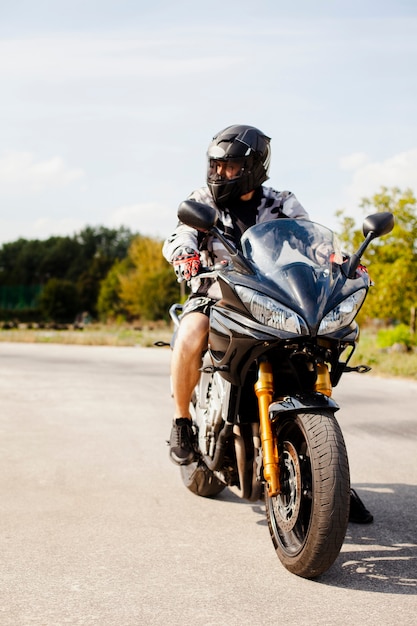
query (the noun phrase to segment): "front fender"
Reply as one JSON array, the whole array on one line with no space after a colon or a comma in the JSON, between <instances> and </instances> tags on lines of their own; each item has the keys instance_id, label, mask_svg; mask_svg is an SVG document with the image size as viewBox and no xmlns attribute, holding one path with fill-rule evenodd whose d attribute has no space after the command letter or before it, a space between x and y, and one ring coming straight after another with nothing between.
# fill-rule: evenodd
<instances>
[{"instance_id":1,"label":"front fender","mask_svg":"<svg viewBox=\"0 0 417 626\"><path fill-rule=\"evenodd\" d=\"M296 394L293 396L289 396L280 401L272 403L269 407L269 417L271 421L275 421L282 413L307 413L318 409L336 412L340 408L336 402L331 398L315 391L309 393Z\"/></svg>"}]
</instances>

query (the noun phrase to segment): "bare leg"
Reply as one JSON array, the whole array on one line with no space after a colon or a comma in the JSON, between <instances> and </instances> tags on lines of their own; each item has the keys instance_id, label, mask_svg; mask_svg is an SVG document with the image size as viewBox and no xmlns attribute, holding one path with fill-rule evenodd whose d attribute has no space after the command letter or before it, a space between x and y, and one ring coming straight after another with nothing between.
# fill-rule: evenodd
<instances>
[{"instance_id":1,"label":"bare leg","mask_svg":"<svg viewBox=\"0 0 417 626\"><path fill-rule=\"evenodd\" d=\"M172 354L171 367L171 371L175 409L175 418L186 417L190 418L189 406L193 390L199 379L200 375L199 369L201 366L201 356L207 345L209 321L208 317L202 313L194 312L186 315L181 321Z\"/></svg>"}]
</instances>

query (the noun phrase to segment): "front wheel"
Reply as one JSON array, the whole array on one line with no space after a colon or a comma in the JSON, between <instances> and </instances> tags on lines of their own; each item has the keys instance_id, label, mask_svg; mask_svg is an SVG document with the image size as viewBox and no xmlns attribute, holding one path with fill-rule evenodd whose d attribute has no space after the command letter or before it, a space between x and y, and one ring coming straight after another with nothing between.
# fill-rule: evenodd
<instances>
[{"instance_id":1,"label":"front wheel","mask_svg":"<svg viewBox=\"0 0 417 626\"><path fill-rule=\"evenodd\" d=\"M322 574L331 566L338 555L345 537L348 521L350 497L350 485L348 459L344 439L337 421L331 412L322 411L310 414L300 414L280 417L274 427L277 439L280 464L281 494L271 497L265 492L266 511L270 533L279 559L290 572L306 578L314 578Z\"/></svg>"}]
</instances>

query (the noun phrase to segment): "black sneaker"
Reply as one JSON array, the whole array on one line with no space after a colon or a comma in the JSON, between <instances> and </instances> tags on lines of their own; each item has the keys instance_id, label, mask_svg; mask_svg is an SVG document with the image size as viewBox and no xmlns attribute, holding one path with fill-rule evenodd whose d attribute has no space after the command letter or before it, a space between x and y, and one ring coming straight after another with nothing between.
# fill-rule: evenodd
<instances>
[{"instance_id":1,"label":"black sneaker","mask_svg":"<svg viewBox=\"0 0 417 626\"><path fill-rule=\"evenodd\" d=\"M194 435L192 428L192 423L190 419L186 418L179 418L174 420L169 441L171 459L175 464L182 465L188 465L193 461L194 457L193 439Z\"/></svg>"},{"instance_id":2,"label":"black sneaker","mask_svg":"<svg viewBox=\"0 0 417 626\"><path fill-rule=\"evenodd\" d=\"M367 510L362 501L355 490L351 488L350 503L350 507L349 522L360 524L368 524L373 522L373 515Z\"/></svg>"}]
</instances>

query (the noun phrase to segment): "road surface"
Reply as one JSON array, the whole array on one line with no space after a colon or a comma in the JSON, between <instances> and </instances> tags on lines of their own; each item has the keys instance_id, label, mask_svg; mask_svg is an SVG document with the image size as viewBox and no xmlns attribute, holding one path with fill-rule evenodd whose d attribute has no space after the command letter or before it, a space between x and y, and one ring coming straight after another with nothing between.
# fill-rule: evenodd
<instances>
[{"instance_id":1,"label":"road surface","mask_svg":"<svg viewBox=\"0 0 417 626\"><path fill-rule=\"evenodd\" d=\"M343 408L338 414L349 453L352 483L376 518L371 526L350 525L342 551L334 566L317 581L308 581L287 573L276 557L265 520L263 503L243 503L227 490L214 500L197 498L182 486L178 469L169 460L165 441L169 434L172 408L169 387L169 349L94 347L0 343L0 492L1 514L0 626L118 625L172 626L303 625L415 625L417 616L417 383L348 374L333 394Z\"/></svg>"}]
</instances>

